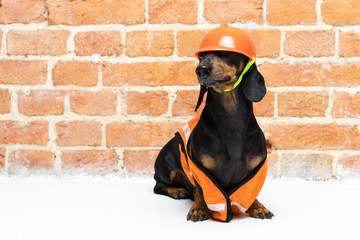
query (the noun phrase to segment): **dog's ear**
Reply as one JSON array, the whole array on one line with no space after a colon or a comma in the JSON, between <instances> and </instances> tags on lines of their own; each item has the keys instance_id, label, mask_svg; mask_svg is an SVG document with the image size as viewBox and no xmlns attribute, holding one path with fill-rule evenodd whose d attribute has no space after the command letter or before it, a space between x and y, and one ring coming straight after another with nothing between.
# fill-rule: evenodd
<instances>
[{"instance_id":1,"label":"dog's ear","mask_svg":"<svg viewBox=\"0 0 360 240\"><path fill-rule=\"evenodd\" d=\"M200 86L200 90L197 104L195 109L195 113L201 104L203 100L204 95L207 91L207 87L205 87L201 85Z\"/></svg>"},{"instance_id":2,"label":"dog's ear","mask_svg":"<svg viewBox=\"0 0 360 240\"><path fill-rule=\"evenodd\" d=\"M254 102L258 102L262 100L266 93L266 89L265 82L263 77L258 70L255 64L254 65L253 64L247 73L246 73L242 82L242 89L244 94L249 101Z\"/></svg>"}]
</instances>

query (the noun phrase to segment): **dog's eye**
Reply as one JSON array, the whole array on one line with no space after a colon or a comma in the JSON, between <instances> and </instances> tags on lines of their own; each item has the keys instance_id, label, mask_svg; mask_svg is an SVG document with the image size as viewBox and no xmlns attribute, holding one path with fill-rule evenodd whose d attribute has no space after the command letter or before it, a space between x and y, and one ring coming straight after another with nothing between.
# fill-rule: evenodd
<instances>
[{"instance_id":1,"label":"dog's eye","mask_svg":"<svg viewBox=\"0 0 360 240\"><path fill-rule=\"evenodd\" d=\"M199 54L198 52L198 57L201 61L206 55L206 53L202 52L201 52Z\"/></svg>"},{"instance_id":2,"label":"dog's eye","mask_svg":"<svg viewBox=\"0 0 360 240\"><path fill-rule=\"evenodd\" d=\"M224 58L228 58L230 54L228 53L230 52L220 51L217 53L218 58L219 57Z\"/></svg>"}]
</instances>

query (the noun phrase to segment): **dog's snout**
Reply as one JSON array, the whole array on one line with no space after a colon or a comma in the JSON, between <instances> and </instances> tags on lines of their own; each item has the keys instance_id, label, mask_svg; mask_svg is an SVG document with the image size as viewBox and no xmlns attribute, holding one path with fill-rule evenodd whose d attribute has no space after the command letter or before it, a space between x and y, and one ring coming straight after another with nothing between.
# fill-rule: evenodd
<instances>
[{"instance_id":1,"label":"dog's snout","mask_svg":"<svg viewBox=\"0 0 360 240\"><path fill-rule=\"evenodd\" d=\"M196 69L196 73L199 78L206 78L210 76L212 70L212 66L211 65L207 65L203 64L204 65L199 65Z\"/></svg>"}]
</instances>

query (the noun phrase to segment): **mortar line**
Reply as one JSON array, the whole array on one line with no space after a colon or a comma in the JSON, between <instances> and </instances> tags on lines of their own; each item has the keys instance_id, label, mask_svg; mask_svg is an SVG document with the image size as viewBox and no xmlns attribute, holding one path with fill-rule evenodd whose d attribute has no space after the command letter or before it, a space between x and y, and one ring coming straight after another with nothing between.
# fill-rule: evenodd
<instances>
[{"instance_id":1,"label":"mortar line","mask_svg":"<svg viewBox=\"0 0 360 240\"><path fill-rule=\"evenodd\" d=\"M107 148L106 139L106 124L105 124L101 122L100 121L101 125L101 135L102 133L101 147Z\"/></svg>"},{"instance_id":2,"label":"mortar line","mask_svg":"<svg viewBox=\"0 0 360 240\"><path fill-rule=\"evenodd\" d=\"M67 40L66 46L68 53L73 54L75 54L75 35L76 35L78 31L77 30L74 30L70 31L70 34Z\"/></svg>"},{"instance_id":3,"label":"mortar line","mask_svg":"<svg viewBox=\"0 0 360 240\"><path fill-rule=\"evenodd\" d=\"M162 115L158 116L138 115L134 114L128 115L129 114L121 115L119 120L119 115L103 116L94 116L80 115L73 113L68 113L64 115L44 116L29 116L17 114L7 114L3 116L0 116L0 120L5 121L16 121L20 124L26 124L33 121L52 121L56 122L63 121L99 121L105 124L113 123L134 122L134 123L141 122L148 122L161 123L165 122L180 123L185 122L191 119L194 115L184 116L174 116ZM257 117L258 122L262 125L289 124L289 125L304 124L313 124L342 125L346 125L354 127L360 127L359 123L357 118L334 118L326 116L322 117L290 117L292 116L277 117Z\"/></svg>"},{"instance_id":4,"label":"mortar line","mask_svg":"<svg viewBox=\"0 0 360 240\"><path fill-rule=\"evenodd\" d=\"M17 116L19 115L18 108L18 92L21 90L17 89L13 89L9 87L8 90L10 94L11 101L10 112L9 114ZM1 114L0 116L1 118Z\"/></svg>"},{"instance_id":5,"label":"mortar line","mask_svg":"<svg viewBox=\"0 0 360 240\"><path fill-rule=\"evenodd\" d=\"M263 21L264 23L262 24L267 25L268 25L267 20L267 0L264 0L263 5Z\"/></svg>"},{"instance_id":6,"label":"mortar line","mask_svg":"<svg viewBox=\"0 0 360 240\"><path fill-rule=\"evenodd\" d=\"M48 138L49 136L48 142L46 146L46 150L49 150L53 152L54 158L54 169L55 173L60 173L61 171L61 159L60 154L61 156L61 151L58 150L59 148L56 143L57 135L56 126L56 122L48 120L48 125L49 123L48 130Z\"/></svg>"},{"instance_id":7,"label":"mortar line","mask_svg":"<svg viewBox=\"0 0 360 240\"><path fill-rule=\"evenodd\" d=\"M322 13L321 9L322 1L324 0L316 0L315 9L316 9L317 17L317 25L318 25L321 24L319 25L325 24L322 19Z\"/></svg>"},{"instance_id":8,"label":"mortar line","mask_svg":"<svg viewBox=\"0 0 360 240\"><path fill-rule=\"evenodd\" d=\"M166 91L168 92L168 96L169 100L167 113L165 115L169 117L172 117L172 109L174 104L176 100L177 94L177 90L175 89L171 90Z\"/></svg>"},{"instance_id":9,"label":"mortar line","mask_svg":"<svg viewBox=\"0 0 360 240\"><path fill-rule=\"evenodd\" d=\"M57 63L57 61L52 60L48 60L47 63L47 73L46 82L44 86L47 87L53 88L54 86L52 79L52 72L54 68Z\"/></svg>"},{"instance_id":10,"label":"mortar line","mask_svg":"<svg viewBox=\"0 0 360 240\"><path fill-rule=\"evenodd\" d=\"M2 55L6 56L7 54L7 42L6 42L8 30L1 29L2 31L1 47L1 52L0 50L1 57Z\"/></svg>"},{"instance_id":11,"label":"mortar line","mask_svg":"<svg viewBox=\"0 0 360 240\"><path fill-rule=\"evenodd\" d=\"M198 7L197 24L205 24L207 23L204 17L204 0L198 0Z\"/></svg>"},{"instance_id":12,"label":"mortar line","mask_svg":"<svg viewBox=\"0 0 360 240\"><path fill-rule=\"evenodd\" d=\"M94 54L90 56L77 56L73 53L62 55L57 56L47 55L27 55L26 57L23 55L8 55L0 57L3 60L34 61L64 61L87 62L104 62L112 64L121 63L121 64L132 63L136 63L179 62L195 62L198 60L194 57L176 56L177 55L156 57L146 56L132 57L128 57L124 54L120 56L98 56ZM285 55L283 47L285 39L284 35L281 42L280 55L274 58L266 57L260 57L256 59L259 65L263 64L264 62L275 63L283 62L294 63L327 63L340 64L357 63L360 61L360 57L338 57L334 56L326 57L297 57L289 56ZM124 53L126 50L124 46Z\"/></svg>"},{"instance_id":13,"label":"mortar line","mask_svg":"<svg viewBox=\"0 0 360 240\"><path fill-rule=\"evenodd\" d=\"M275 92L282 92L305 91L311 92L324 91L329 91L334 90L337 92L347 92L353 95L360 91L360 86L277 86L275 87L267 87L268 91ZM175 85L153 86L127 86L128 91L138 91L143 92L161 90L170 91L175 89L178 90L199 90L198 84L194 85ZM51 84L51 90L68 91L81 91L85 90L90 92L94 92L104 90L118 91L118 90L123 88L123 86L99 86L87 87L71 85L60 85L52 86ZM48 88L50 86L44 85L14 85L0 84L0 88L7 88L12 91L39 90L43 90Z\"/></svg>"},{"instance_id":14,"label":"mortar line","mask_svg":"<svg viewBox=\"0 0 360 240\"><path fill-rule=\"evenodd\" d=\"M198 15L198 23L195 25L179 23L163 24L151 24L147 22L140 24L129 25L125 24L94 24L72 25L50 25L46 22L38 23L32 23L26 24L22 23L4 24L0 24L0 28L4 30L31 30L33 31L46 29L51 30L64 30L84 32L88 31L111 30L125 30L132 31L155 30L205 30L211 28L218 27L220 23L212 23L202 20L203 16L203 4L204 0L199 0ZM260 30L264 29L271 30L269 29L292 30L325 30L334 29L355 30L355 31L360 29L360 25L337 25L325 24L322 20L314 24L304 25L297 24L295 25L274 25L263 23L258 23L250 22L242 23L238 22L234 23L230 23L230 25L245 29L256 29Z\"/></svg>"},{"instance_id":15,"label":"mortar line","mask_svg":"<svg viewBox=\"0 0 360 240\"><path fill-rule=\"evenodd\" d=\"M281 30L281 35L280 50L279 57L285 58L283 57L287 55L284 54L285 43L286 35L286 30Z\"/></svg>"},{"instance_id":16,"label":"mortar line","mask_svg":"<svg viewBox=\"0 0 360 240\"><path fill-rule=\"evenodd\" d=\"M333 178L335 178L339 177L338 174L337 168L338 164L339 158L340 157L337 156L333 157L332 162L332 172Z\"/></svg>"},{"instance_id":17,"label":"mortar line","mask_svg":"<svg viewBox=\"0 0 360 240\"><path fill-rule=\"evenodd\" d=\"M149 26L149 0L145 0L145 24L148 24Z\"/></svg>"},{"instance_id":18,"label":"mortar line","mask_svg":"<svg viewBox=\"0 0 360 240\"><path fill-rule=\"evenodd\" d=\"M325 116L330 117L332 117L332 111L334 100L335 91L332 89L328 91L328 99L329 97L328 103L328 107L325 112Z\"/></svg>"},{"instance_id":19,"label":"mortar line","mask_svg":"<svg viewBox=\"0 0 360 240\"><path fill-rule=\"evenodd\" d=\"M122 148L116 148L114 149L118 156L117 169L117 170L121 175L125 175L124 164L124 149Z\"/></svg>"},{"instance_id":20,"label":"mortar line","mask_svg":"<svg viewBox=\"0 0 360 240\"><path fill-rule=\"evenodd\" d=\"M92 150L103 150L120 149L123 151L127 150L134 151L159 150L163 149L160 147L125 147L91 146L60 146L56 145L51 149L47 146L34 145L30 144L0 144L0 147L4 147L7 148L7 153L20 149L39 150L62 151L73 150L71 151ZM348 149L337 149L333 150L329 149L277 149L275 150L269 149L269 151L279 154L305 155L318 154L325 154L330 155L333 157L341 158L343 156L356 156L360 155L360 150Z\"/></svg>"}]
</instances>

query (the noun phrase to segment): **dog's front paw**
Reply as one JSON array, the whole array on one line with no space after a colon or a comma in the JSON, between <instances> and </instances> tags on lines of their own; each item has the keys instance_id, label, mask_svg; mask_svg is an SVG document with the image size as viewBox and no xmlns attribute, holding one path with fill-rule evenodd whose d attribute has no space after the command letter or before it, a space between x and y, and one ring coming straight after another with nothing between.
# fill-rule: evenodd
<instances>
[{"instance_id":1,"label":"dog's front paw","mask_svg":"<svg viewBox=\"0 0 360 240\"><path fill-rule=\"evenodd\" d=\"M259 202L256 199L255 201L250 207L247 211L250 217L262 219L270 219L275 215L271 212Z\"/></svg>"},{"instance_id":2,"label":"dog's front paw","mask_svg":"<svg viewBox=\"0 0 360 240\"><path fill-rule=\"evenodd\" d=\"M198 208L200 209L195 208L191 208L187 216L187 220L190 220L194 222L202 221L207 220L210 218L210 210L207 208Z\"/></svg>"},{"instance_id":3,"label":"dog's front paw","mask_svg":"<svg viewBox=\"0 0 360 240\"><path fill-rule=\"evenodd\" d=\"M259 208L257 209L251 209L250 211L250 209L246 212L248 213L250 217L262 219L270 219L275 215L267 209L265 208Z\"/></svg>"}]
</instances>

